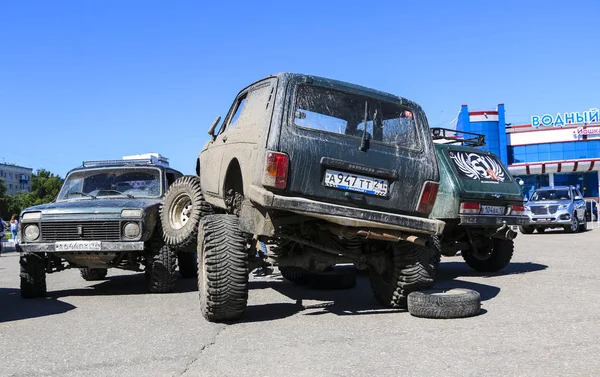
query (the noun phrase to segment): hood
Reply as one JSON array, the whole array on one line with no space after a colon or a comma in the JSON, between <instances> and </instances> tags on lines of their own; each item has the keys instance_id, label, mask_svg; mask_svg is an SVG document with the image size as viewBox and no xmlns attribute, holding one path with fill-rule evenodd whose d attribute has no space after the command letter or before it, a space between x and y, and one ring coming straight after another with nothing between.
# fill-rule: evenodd
<instances>
[{"instance_id":1,"label":"hood","mask_svg":"<svg viewBox=\"0 0 600 377\"><path fill-rule=\"evenodd\" d=\"M544 200L542 201L529 201L524 204L527 206L538 206L557 205L568 205L572 202L569 200Z\"/></svg>"},{"instance_id":2,"label":"hood","mask_svg":"<svg viewBox=\"0 0 600 377\"><path fill-rule=\"evenodd\" d=\"M123 209L147 209L160 204L163 198L146 198L142 199L132 198L99 198L97 199L86 199L67 201L54 202L46 204L29 207L21 212L41 211L44 215L65 214L76 214L85 213L104 214L119 213Z\"/></svg>"}]
</instances>

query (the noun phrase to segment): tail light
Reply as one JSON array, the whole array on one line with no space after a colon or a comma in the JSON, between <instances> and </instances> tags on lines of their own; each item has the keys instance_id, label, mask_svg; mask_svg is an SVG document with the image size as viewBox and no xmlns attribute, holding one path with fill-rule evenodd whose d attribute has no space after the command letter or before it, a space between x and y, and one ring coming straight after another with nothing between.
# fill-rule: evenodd
<instances>
[{"instance_id":1,"label":"tail light","mask_svg":"<svg viewBox=\"0 0 600 377\"><path fill-rule=\"evenodd\" d=\"M426 181L423 187L418 206L417 210L419 213L428 214L432 211L434 203L437 196L439 186L438 182Z\"/></svg>"},{"instance_id":2,"label":"tail light","mask_svg":"<svg viewBox=\"0 0 600 377\"><path fill-rule=\"evenodd\" d=\"M481 205L478 203L461 203L460 208L460 213L463 214L478 214L480 213Z\"/></svg>"},{"instance_id":3,"label":"tail light","mask_svg":"<svg viewBox=\"0 0 600 377\"><path fill-rule=\"evenodd\" d=\"M520 205L512 205L511 208L511 214L514 215L524 215L525 211L525 210L524 206Z\"/></svg>"},{"instance_id":4,"label":"tail light","mask_svg":"<svg viewBox=\"0 0 600 377\"><path fill-rule=\"evenodd\" d=\"M274 152L269 151L266 155L265 171L263 177L263 186L274 187L280 189L285 189L287 185L287 180L289 161L288 155L284 153Z\"/></svg>"}]
</instances>

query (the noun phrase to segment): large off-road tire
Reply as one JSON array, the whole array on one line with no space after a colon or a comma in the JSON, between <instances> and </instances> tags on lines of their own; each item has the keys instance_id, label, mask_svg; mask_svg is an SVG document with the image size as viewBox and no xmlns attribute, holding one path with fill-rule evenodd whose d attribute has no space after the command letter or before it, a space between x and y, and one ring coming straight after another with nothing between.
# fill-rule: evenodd
<instances>
[{"instance_id":1,"label":"large off-road tire","mask_svg":"<svg viewBox=\"0 0 600 377\"><path fill-rule=\"evenodd\" d=\"M290 266L279 266L280 273L285 279L296 284L306 284L306 278L308 273L306 269L300 267Z\"/></svg>"},{"instance_id":2,"label":"large off-road tire","mask_svg":"<svg viewBox=\"0 0 600 377\"><path fill-rule=\"evenodd\" d=\"M519 226L519 229L521 233L526 234L533 234L535 228L531 226Z\"/></svg>"},{"instance_id":3,"label":"large off-road tire","mask_svg":"<svg viewBox=\"0 0 600 377\"><path fill-rule=\"evenodd\" d=\"M466 263L474 270L480 272L496 272L502 269L507 265L508 265L512 257L514 249L514 241L512 240L494 238L489 240L488 249L482 251L487 252L487 256L485 258L477 257L472 253L468 251L464 251L461 253Z\"/></svg>"},{"instance_id":4,"label":"large off-road tire","mask_svg":"<svg viewBox=\"0 0 600 377\"><path fill-rule=\"evenodd\" d=\"M459 318L469 317L477 315L481 309L481 301L479 292L473 290L463 289L451 289L449 290L429 290L412 292L408 296L408 310L411 315L424 318L436 318L440 319Z\"/></svg>"},{"instance_id":5,"label":"large off-road tire","mask_svg":"<svg viewBox=\"0 0 600 377\"><path fill-rule=\"evenodd\" d=\"M25 253L20 258L20 286L21 296L24 298L32 298L45 296L46 292L46 270L45 268L46 264L45 255L42 253Z\"/></svg>"},{"instance_id":6,"label":"large off-road tire","mask_svg":"<svg viewBox=\"0 0 600 377\"><path fill-rule=\"evenodd\" d=\"M107 275L107 269L95 268L92 269L88 268L80 268L80 273L82 278L87 281L92 281L103 280Z\"/></svg>"},{"instance_id":7,"label":"large off-road tire","mask_svg":"<svg viewBox=\"0 0 600 377\"><path fill-rule=\"evenodd\" d=\"M249 271L248 262L247 242L243 234L239 229L239 219L234 215L222 214L204 216L200 221L198 237L198 284L201 312L208 321L215 322L236 320L242 317L246 309L248 297L248 275Z\"/></svg>"},{"instance_id":8,"label":"large off-road tire","mask_svg":"<svg viewBox=\"0 0 600 377\"><path fill-rule=\"evenodd\" d=\"M153 293L167 293L173 291L176 281L176 277L177 257L175 249L165 244L161 236L159 228L154 231L157 232L149 242L148 259L145 273L148 285L148 290Z\"/></svg>"},{"instance_id":9,"label":"large off-road tire","mask_svg":"<svg viewBox=\"0 0 600 377\"><path fill-rule=\"evenodd\" d=\"M166 193L160 208L160 216L162 227L164 240L166 244L172 247L180 249L184 248L189 245L195 248L199 221L205 215L213 214L214 212L210 204L206 202L202 193L199 176L186 175L173 182Z\"/></svg>"},{"instance_id":10,"label":"large off-road tire","mask_svg":"<svg viewBox=\"0 0 600 377\"><path fill-rule=\"evenodd\" d=\"M179 252L178 256L178 260L179 272L182 278L188 279L197 277L198 268L197 261L197 252L190 253L192 252Z\"/></svg>"},{"instance_id":11,"label":"large off-road tire","mask_svg":"<svg viewBox=\"0 0 600 377\"><path fill-rule=\"evenodd\" d=\"M408 294L414 291L426 289L432 287L434 282L436 269L439 264L439 254L434 248L422 246L408 242L392 243L386 253L386 265L385 269L382 273L378 272L374 267L369 268L369 277L374 296L379 303L385 306L395 308L406 308Z\"/></svg>"}]
</instances>

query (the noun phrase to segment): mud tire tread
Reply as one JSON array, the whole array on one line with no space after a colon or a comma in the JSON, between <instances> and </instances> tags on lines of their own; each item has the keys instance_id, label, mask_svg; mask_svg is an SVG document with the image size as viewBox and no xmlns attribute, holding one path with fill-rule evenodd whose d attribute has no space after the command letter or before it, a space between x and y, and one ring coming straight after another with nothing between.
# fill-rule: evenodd
<instances>
[{"instance_id":1,"label":"mud tire tread","mask_svg":"<svg viewBox=\"0 0 600 377\"><path fill-rule=\"evenodd\" d=\"M248 298L248 275L249 271L248 262L247 242L245 236L239 229L239 220L235 215L225 214L216 214L203 217L200 221L198 237L198 284L201 312L208 321L215 322L231 321L239 319L243 316L246 310Z\"/></svg>"},{"instance_id":2,"label":"mud tire tread","mask_svg":"<svg viewBox=\"0 0 600 377\"><path fill-rule=\"evenodd\" d=\"M24 298L31 298L42 297L46 295L47 288L46 283L45 257L43 253L24 253L20 258L20 286L21 296Z\"/></svg>"}]
</instances>

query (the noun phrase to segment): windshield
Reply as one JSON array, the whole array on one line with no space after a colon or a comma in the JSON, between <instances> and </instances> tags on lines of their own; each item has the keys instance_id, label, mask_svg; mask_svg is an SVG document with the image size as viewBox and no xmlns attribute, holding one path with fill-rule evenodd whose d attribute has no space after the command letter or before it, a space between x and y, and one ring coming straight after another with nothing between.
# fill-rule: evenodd
<instances>
[{"instance_id":1,"label":"windshield","mask_svg":"<svg viewBox=\"0 0 600 377\"><path fill-rule=\"evenodd\" d=\"M529 201L536 201L557 200L567 200L571 199L571 194L569 190L539 190L534 192Z\"/></svg>"},{"instance_id":2,"label":"windshield","mask_svg":"<svg viewBox=\"0 0 600 377\"><path fill-rule=\"evenodd\" d=\"M67 176L65 181L59 193L57 200L86 199L102 198L119 196L128 197L160 197L162 193L160 181L161 174L159 169L153 168L144 168L136 167L134 168L112 168L92 169L73 172Z\"/></svg>"},{"instance_id":3,"label":"windshield","mask_svg":"<svg viewBox=\"0 0 600 377\"><path fill-rule=\"evenodd\" d=\"M380 143L419 151L420 145L414 114L411 108L395 103L382 101L372 98L311 85L299 85L297 89L296 103L294 117L294 124L299 127L325 132L339 134L359 139L365 138L372 142Z\"/></svg>"}]
</instances>

